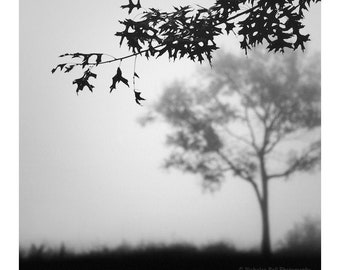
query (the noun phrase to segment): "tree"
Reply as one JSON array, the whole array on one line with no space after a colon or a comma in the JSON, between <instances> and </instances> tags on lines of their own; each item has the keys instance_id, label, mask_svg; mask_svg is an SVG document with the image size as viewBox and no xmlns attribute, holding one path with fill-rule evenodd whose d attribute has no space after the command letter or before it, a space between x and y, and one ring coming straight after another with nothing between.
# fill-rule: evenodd
<instances>
[{"instance_id":1,"label":"tree","mask_svg":"<svg viewBox=\"0 0 340 270\"><path fill-rule=\"evenodd\" d=\"M125 29L115 34L120 37L120 46L125 41L132 54L121 57L117 57L103 53L67 53L60 56L79 59L79 62L64 62L52 69L52 73L59 69L60 71L69 72L75 67L81 67L85 70L83 76L72 82L77 85L76 92L83 91L86 86L92 93L94 86L89 83L89 79L98 77L93 71L96 66L124 60L131 57L143 56L147 58L152 57L159 57L167 53L168 58L174 60L178 58L187 57L193 61L202 61L207 60L211 63L213 52L218 49L214 38L220 35L232 33L240 37L240 47L246 52L259 44L266 43L268 51L282 52L286 49L305 49L305 44L309 39L309 34L301 33L304 26L302 22L304 15L311 3L316 3L321 0L216 0L214 4L210 7L193 6L175 7L173 11L166 12L153 8L148 9L139 15L137 19L128 18L120 22ZM115 89L117 83L122 82L128 86L128 80L122 76L122 72L119 66L110 88L110 92ZM129 14L141 8L140 0L129 0L128 4L120 6L127 9ZM138 76L135 69L132 77L136 103L140 104L143 99L140 92L136 91L135 80Z\"/></svg>"},{"instance_id":2,"label":"tree","mask_svg":"<svg viewBox=\"0 0 340 270\"><path fill-rule=\"evenodd\" d=\"M264 256L271 253L268 206L268 182L280 178L289 178L294 172L309 171L320 162L320 136L311 140L304 139L299 148L291 149L286 141L309 134L320 134L316 132L320 125L320 78L319 59L302 64L297 54L289 54L282 57L257 52L248 59L227 55L221 56L215 64L215 69L199 76L199 86L186 86L182 83L176 83L168 88L150 112L143 119L142 123L146 124L160 118L168 122L174 131L167 136L167 144L172 148L172 152L165 162L166 169L172 167L202 176L203 187L213 190L217 189L226 178L230 174L250 184L254 191L261 211L262 223L262 240L261 249ZM275 156L279 150L281 159L286 153L287 159L283 161L275 161Z\"/></svg>"}]
</instances>

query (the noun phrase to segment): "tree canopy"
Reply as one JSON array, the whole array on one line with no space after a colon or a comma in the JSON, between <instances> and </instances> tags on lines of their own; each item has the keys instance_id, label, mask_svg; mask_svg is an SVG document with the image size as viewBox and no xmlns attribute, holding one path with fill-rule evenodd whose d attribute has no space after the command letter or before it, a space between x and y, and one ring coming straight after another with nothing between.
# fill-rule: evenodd
<instances>
[{"instance_id":1,"label":"tree canopy","mask_svg":"<svg viewBox=\"0 0 340 270\"><path fill-rule=\"evenodd\" d=\"M200 86L183 87L183 83L175 83L167 88L160 100L150 112L143 118L142 123L147 123L159 118L163 119L173 127L174 132L168 135L167 141L170 146L174 146L174 151L166 162L166 167L176 166L183 170L201 174L204 180L204 185L209 186L220 183L224 180L226 172L231 172L247 181L254 180L259 169L257 158L259 154L269 158L275 151L278 145L291 137L303 132L314 130L320 126L320 70L318 66L319 60L311 60L303 65L295 53L280 58L256 52L250 59L228 55L223 56L215 64L215 69L200 77ZM302 151L290 156L286 161L287 167L279 172L271 172L267 175L269 179L289 176L296 171L310 170L319 160L319 137Z\"/></svg>"},{"instance_id":2,"label":"tree canopy","mask_svg":"<svg viewBox=\"0 0 340 270\"><path fill-rule=\"evenodd\" d=\"M120 57L104 53L67 53L60 56L78 59L76 63L68 61L63 62L51 70L53 74L57 69L66 73L72 71L75 66L84 69L84 75L80 78L76 79L72 82L77 85L76 92L83 91L86 86L92 93L94 86L89 83L90 78L95 79L97 75L92 71L96 66L124 60L131 57L159 57L166 54L169 59L175 60L179 58L186 57L194 61L202 62L206 60L211 63L213 52L217 50L216 36L234 34L240 39L240 48L247 54L248 50L265 43L268 51L283 52L287 49L295 50L299 49L304 50L309 37L309 33L303 33L303 17L311 4L321 0L218 0L210 7L194 6L186 6L174 7L174 11L164 11L154 8L147 9L137 16L133 12L142 8L140 0L129 0L127 4L120 7L128 10L128 15L133 13L134 17L119 21L124 30L115 33L120 39L120 45L126 44L132 54ZM129 87L128 80L122 76L122 70L118 68L111 85L110 90L115 89L117 83L122 82ZM143 100L140 92L136 91L135 80L138 76L135 69L132 76L135 99L138 104ZM124 80L117 80L121 76Z\"/></svg>"}]
</instances>

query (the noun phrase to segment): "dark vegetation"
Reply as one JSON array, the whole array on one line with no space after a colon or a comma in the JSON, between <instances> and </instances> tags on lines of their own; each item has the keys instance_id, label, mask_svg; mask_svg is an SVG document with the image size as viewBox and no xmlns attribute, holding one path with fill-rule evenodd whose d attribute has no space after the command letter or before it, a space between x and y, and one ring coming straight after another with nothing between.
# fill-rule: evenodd
<instances>
[{"instance_id":1,"label":"dark vegetation","mask_svg":"<svg viewBox=\"0 0 340 270\"><path fill-rule=\"evenodd\" d=\"M293 250L295 254L303 254L307 252L311 254L321 254L321 221L317 219L309 218L311 217L306 217L301 223L295 224L294 228L289 231L286 235L284 240L280 242L278 251L281 253L289 253Z\"/></svg>"},{"instance_id":2,"label":"dark vegetation","mask_svg":"<svg viewBox=\"0 0 340 270\"><path fill-rule=\"evenodd\" d=\"M241 266L245 270L246 267L253 268L270 268L281 267L297 269L301 268L305 268L313 270L321 269L321 240L320 221L309 218L297 225L290 231L289 231L277 250L271 257L265 257L256 249L245 251L238 250L232 246L224 243L218 243L200 247L187 244L181 244L163 245L165 244L140 246L134 248L125 245L112 249L104 248L82 253L76 253L68 250L63 245L58 249L49 249L44 246L33 246L28 250L21 250L20 255L20 269L93 269L240 269Z\"/></svg>"},{"instance_id":3,"label":"dark vegetation","mask_svg":"<svg viewBox=\"0 0 340 270\"><path fill-rule=\"evenodd\" d=\"M71 253L65 253L62 249L54 251L45 250L41 247L29 252L28 255L21 255L20 260L20 269L121 269L240 269L240 267L271 267L302 268L306 267L313 270L320 269L321 262L320 253L301 251L297 253L291 252L281 252L275 253L269 258L263 257L258 251L238 251L222 244L200 248L194 246L177 244L166 246L162 245L158 246L149 246L133 249L126 248L108 249L104 249L81 254Z\"/></svg>"}]
</instances>

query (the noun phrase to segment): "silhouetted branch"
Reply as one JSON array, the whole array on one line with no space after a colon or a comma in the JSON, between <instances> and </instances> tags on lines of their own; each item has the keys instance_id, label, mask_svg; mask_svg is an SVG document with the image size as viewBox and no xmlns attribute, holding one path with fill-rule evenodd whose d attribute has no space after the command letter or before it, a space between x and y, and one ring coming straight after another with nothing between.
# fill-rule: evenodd
<instances>
[{"instance_id":1,"label":"silhouetted branch","mask_svg":"<svg viewBox=\"0 0 340 270\"><path fill-rule=\"evenodd\" d=\"M144 53L149 52L152 50L158 49L166 45L167 44L162 43L158 45L151 48L147 48L121 57L115 57L111 55L107 54L103 54L114 58L114 59L98 62L88 62L87 64L90 66L94 66L106 64L124 60L138 55L142 55ZM217 22L212 26L218 26L226 23L227 22L237 18L250 12L259 7L259 5L255 6L226 19L224 22ZM82 63L77 63L67 62L64 64L70 64L76 66L81 66L84 64ZM89 53L92 55L98 54L96 53ZM183 36L183 38L187 37L189 36ZM176 40L172 41L175 42L175 41Z\"/></svg>"},{"instance_id":2,"label":"silhouetted branch","mask_svg":"<svg viewBox=\"0 0 340 270\"><path fill-rule=\"evenodd\" d=\"M265 148L264 149L264 153L267 154L271 152L282 139L282 136L278 133L277 132L276 138L271 141L270 142L270 138Z\"/></svg>"},{"instance_id":3,"label":"silhouetted branch","mask_svg":"<svg viewBox=\"0 0 340 270\"><path fill-rule=\"evenodd\" d=\"M258 186L251 175L249 175L249 171L239 167L230 159L220 151L216 151L219 156L230 166L230 170L234 173L235 176L239 176L242 179L251 184L254 189L258 200L261 206L262 198Z\"/></svg>"},{"instance_id":4,"label":"silhouetted branch","mask_svg":"<svg viewBox=\"0 0 340 270\"><path fill-rule=\"evenodd\" d=\"M236 134L230 130L226 125L224 128L224 129L227 133L227 134L241 142L242 142L249 146L253 146L251 142L245 138L237 134ZM226 108L221 102L216 95L215 97L214 95L214 100L215 100L218 106L226 117L226 118L229 117L230 113L226 110Z\"/></svg>"},{"instance_id":5,"label":"silhouetted branch","mask_svg":"<svg viewBox=\"0 0 340 270\"><path fill-rule=\"evenodd\" d=\"M103 61L96 63L98 62L89 62L86 64L90 66L94 66L101 65L111 63L118 61L122 61L131 57L137 56L150 50L151 49L144 49L144 50L124 56L120 57L118 57L110 56L114 58L114 59ZM82 63L77 63L67 62L64 64L70 64L76 66L81 66L84 64ZM153 48L158 48L164 46L162 45L157 45L159 46ZM87 55L96 55L96 53L90 53ZM106 54L104 55L108 55L108 56L110 55Z\"/></svg>"},{"instance_id":6,"label":"silhouetted branch","mask_svg":"<svg viewBox=\"0 0 340 270\"><path fill-rule=\"evenodd\" d=\"M282 139L283 138L281 133L280 128L279 128L275 126L277 122L280 118L282 111L281 113L281 109L279 112L275 114L273 118L271 120L268 126L266 124L265 127L265 135L263 147L262 149L264 154L267 154L271 152L275 147ZM274 131L276 134L276 138L272 139L274 135Z\"/></svg>"},{"instance_id":7,"label":"silhouetted branch","mask_svg":"<svg viewBox=\"0 0 340 270\"><path fill-rule=\"evenodd\" d=\"M268 180L276 178L286 178L290 176L290 175L296 171L300 164L302 160L302 158L298 159L290 166L284 171L283 172L274 174L268 175Z\"/></svg>"},{"instance_id":8,"label":"silhouetted branch","mask_svg":"<svg viewBox=\"0 0 340 270\"><path fill-rule=\"evenodd\" d=\"M279 173L269 174L268 176L268 180L276 178L287 178L292 174L297 171L300 171L307 170L314 166L320 159L319 153L313 155L314 151L319 151L318 142L317 142L313 144L312 144L310 148L303 154L299 157L294 160L285 170Z\"/></svg>"},{"instance_id":9,"label":"silhouetted branch","mask_svg":"<svg viewBox=\"0 0 340 270\"><path fill-rule=\"evenodd\" d=\"M224 127L224 129L228 134L229 135L234 138L250 146L253 146L253 144L249 141L243 137L236 134L231 131L228 127Z\"/></svg>"},{"instance_id":10,"label":"silhouetted branch","mask_svg":"<svg viewBox=\"0 0 340 270\"><path fill-rule=\"evenodd\" d=\"M251 138L251 143L257 153L259 150L259 149L257 145L254 129L253 128L249 117L248 108L245 106L244 108L245 118L244 118L250 134Z\"/></svg>"},{"instance_id":11,"label":"silhouetted branch","mask_svg":"<svg viewBox=\"0 0 340 270\"><path fill-rule=\"evenodd\" d=\"M216 152L229 166L232 172L237 176L238 176L244 180L248 181L249 182L253 182L252 176L250 175L248 171L242 168L237 166L234 162L221 152L222 151L217 150Z\"/></svg>"}]
</instances>

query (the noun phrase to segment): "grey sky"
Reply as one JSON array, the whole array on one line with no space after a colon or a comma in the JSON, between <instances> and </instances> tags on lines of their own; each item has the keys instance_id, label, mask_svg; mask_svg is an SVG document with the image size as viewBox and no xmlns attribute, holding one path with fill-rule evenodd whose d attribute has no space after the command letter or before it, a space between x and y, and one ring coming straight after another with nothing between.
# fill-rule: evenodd
<instances>
[{"instance_id":1,"label":"grey sky","mask_svg":"<svg viewBox=\"0 0 340 270\"><path fill-rule=\"evenodd\" d=\"M118 47L119 39L113 35L120 27L118 21L127 14L118 7L127 1L92 1L78 0L66 1L20 0L20 244L25 245L36 243L58 244L62 242L72 247L89 247L95 245L116 245L125 241L131 243L166 241L192 241L199 244L213 241L228 240L240 247L250 247L258 244L260 240L260 212L253 192L248 185L230 178L216 194L203 194L197 177L175 171L166 172L159 167L169 151L164 146L167 125L157 125L147 128L140 127L136 120L161 93L163 86L177 78L190 78L199 65L185 60L170 64L166 58L147 61L140 58L137 63L137 71L141 78L137 86L147 100L144 107L136 106L131 91L123 86L110 95L109 89L117 64L100 67L95 85L94 94L84 91L77 96L72 81L79 75L57 73L52 75L50 71L58 62L57 55L68 52L105 52L118 56L126 54L126 49ZM294 223L306 215L320 216L320 174L296 175L288 182L273 182L270 187L270 202L271 230L273 243L277 242ZM310 51L320 50L320 6L313 9L306 21L306 31L311 33ZM192 1L168 1L144 0L142 4L148 7L154 6L164 8L192 3ZM239 53L238 42L235 37L220 39L219 46L228 51ZM122 63L125 71L132 73L133 59ZM208 6L214 1L202 0L193 2Z\"/></svg>"}]
</instances>

